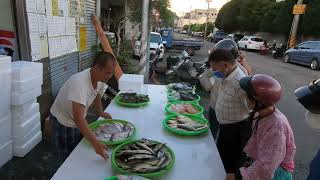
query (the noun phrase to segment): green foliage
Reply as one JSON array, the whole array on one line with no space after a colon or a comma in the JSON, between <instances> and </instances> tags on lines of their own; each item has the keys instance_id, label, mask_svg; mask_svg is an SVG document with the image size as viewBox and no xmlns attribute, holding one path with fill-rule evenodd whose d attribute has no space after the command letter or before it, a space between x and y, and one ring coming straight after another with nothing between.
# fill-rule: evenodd
<instances>
[{"instance_id":1,"label":"green foliage","mask_svg":"<svg viewBox=\"0 0 320 180\"><path fill-rule=\"evenodd\" d=\"M189 29L189 25L184 25L183 28L183 30L188 30Z\"/></svg>"},{"instance_id":2,"label":"green foliage","mask_svg":"<svg viewBox=\"0 0 320 180\"><path fill-rule=\"evenodd\" d=\"M319 12L320 8L320 4L319 0L308 0L304 2L307 4L306 14L302 17L301 25L300 23L300 28L302 29L302 33L305 35L311 35L320 36L320 14Z\"/></svg>"},{"instance_id":3,"label":"green foliage","mask_svg":"<svg viewBox=\"0 0 320 180\"><path fill-rule=\"evenodd\" d=\"M232 0L224 5L221 9L217 17L216 22L216 27L223 30L227 32L239 31L259 31L275 33L289 34L293 18L292 11L293 7L297 0L287 0L280 2L276 2L273 0ZM305 15L302 14L299 28L299 32L305 35L320 35L320 12L319 14L320 5L319 0L305 0L304 3L307 4L307 7Z\"/></svg>"},{"instance_id":4,"label":"green foliage","mask_svg":"<svg viewBox=\"0 0 320 180\"><path fill-rule=\"evenodd\" d=\"M172 25L175 18L177 18L177 15L169 9L171 5L170 4L170 0L152 0L154 1L150 1L149 8L149 18L151 23L156 23L160 22L160 26L164 27L168 27ZM128 17L129 18L131 22L140 23L142 18L142 0L128 0L128 5L130 9L130 13Z\"/></svg>"}]
</instances>

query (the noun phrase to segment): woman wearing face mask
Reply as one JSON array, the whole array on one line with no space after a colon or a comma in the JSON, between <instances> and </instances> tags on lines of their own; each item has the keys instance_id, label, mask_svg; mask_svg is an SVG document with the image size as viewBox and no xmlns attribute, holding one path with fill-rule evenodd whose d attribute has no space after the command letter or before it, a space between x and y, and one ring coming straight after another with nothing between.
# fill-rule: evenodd
<instances>
[{"instance_id":1,"label":"woman wearing face mask","mask_svg":"<svg viewBox=\"0 0 320 180\"><path fill-rule=\"evenodd\" d=\"M243 151L245 152L251 161L246 160L235 174L228 174L227 179L260 180L268 180L272 179L277 180L291 180L294 167L294 157L296 150L293 133L287 118L274 106L280 99L282 93L282 89L280 85L276 80L269 76L260 74L249 76L241 79L240 84L241 88L246 91L247 94L254 104L252 115L254 119L252 126L252 134Z\"/></svg>"},{"instance_id":2,"label":"woman wearing face mask","mask_svg":"<svg viewBox=\"0 0 320 180\"><path fill-rule=\"evenodd\" d=\"M312 82L309 85L298 88L295 92L295 94L298 100L307 110L305 117L305 119L308 125L313 129L320 131L320 79L317 80ZM307 180L319 180L320 178L320 149L317 154L310 164L310 172L308 177Z\"/></svg>"}]
</instances>

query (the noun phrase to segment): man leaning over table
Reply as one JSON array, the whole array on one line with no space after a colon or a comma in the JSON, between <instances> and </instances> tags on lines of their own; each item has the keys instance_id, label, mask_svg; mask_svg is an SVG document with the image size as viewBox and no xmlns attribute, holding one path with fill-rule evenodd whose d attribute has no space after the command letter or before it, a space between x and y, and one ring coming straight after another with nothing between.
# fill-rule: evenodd
<instances>
[{"instance_id":1,"label":"man leaning over table","mask_svg":"<svg viewBox=\"0 0 320 180\"><path fill-rule=\"evenodd\" d=\"M115 67L116 60L112 54L105 52L102 53L98 54L94 60L92 68L87 69L72 76L66 81L60 90L50 110L50 122L53 129L53 143L55 144L60 160L66 159L83 137L87 139L94 149L96 153L105 159L108 158L106 146L97 140L93 132L91 131L85 118L89 107L92 103L100 116L107 119L111 119L111 115L103 111L101 101L101 97L105 90L106 82L113 76Z\"/></svg>"}]
</instances>

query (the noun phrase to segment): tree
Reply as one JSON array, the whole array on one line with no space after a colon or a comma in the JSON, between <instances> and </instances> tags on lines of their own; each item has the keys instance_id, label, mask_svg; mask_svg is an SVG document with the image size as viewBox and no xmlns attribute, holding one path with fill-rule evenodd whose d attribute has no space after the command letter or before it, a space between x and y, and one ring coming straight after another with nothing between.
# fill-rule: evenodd
<instances>
[{"instance_id":1,"label":"tree","mask_svg":"<svg viewBox=\"0 0 320 180\"><path fill-rule=\"evenodd\" d=\"M173 24L173 20L177 17L176 13L173 12L169 9L171 5L170 4L170 0L152 0L154 1L150 1L149 8L149 18L150 22L152 25L163 26L170 26ZM128 0L128 5L130 9L130 13L129 13L128 17L131 22L140 23L142 18L142 0Z\"/></svg>"},{"instance_id":2,"label":"tree","mask_svg":"<svg viewBox=\"0 0 320 180\"><path fill-rule=\"evenodd\" d=\"M299 29L303 34L304 35L311 35L320 36L320 16L319 12L320 6L319 0L308 0L305 2L307 5L305 15L302 16L302 18Z\"/></svg>"},{"instance_id":3,"label":"tree","mask_svg":"<svg viewBox=\"0 0 320 180\"><path fill-rule=\"evenodd\" d=\"M260 25L260 29L265 32L278 33L289 35L292 22L293 18L292 11L292 9L295 3L296 2L291 0L287 0L285 1L279 2L272 5L266 13Z\"/></svg>"}]
</instances>

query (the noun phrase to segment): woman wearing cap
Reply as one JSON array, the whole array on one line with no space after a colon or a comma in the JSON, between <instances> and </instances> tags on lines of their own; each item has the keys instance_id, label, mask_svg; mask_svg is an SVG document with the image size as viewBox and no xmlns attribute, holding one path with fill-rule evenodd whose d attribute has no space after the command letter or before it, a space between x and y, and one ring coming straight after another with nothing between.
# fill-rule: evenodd
<instances>
[{"instance_id":1,"label":"woman wearing cap","mask_svg":"<svg viewBox=\"0 0 320 180\"><path fill-rule=\"evenodd\" d=\"M250 99L254 102L254 106L252 116L254 120L252 126L252 134L244 149L244 151L250 160L243 163L242 167L234 174L228 174L227 179L261 180L268 180L272 179L277 180L292 180L292 173L294 169L294 157L296 150L293 133L289 123L285 115L284 115L274 106L280 99L282 93L282 89L280 85L276 80L269 76L260 74L251 76L245 77L240 80L240 85L242 89L246 91Z\"/></svg>"},{"instance_id":2,"label":"woman wearing cap","mask_svg":"<svg viewBox=\"0 0 320 180\"><path fill-rule=\"evenodd\" d=\"M298 100L307 110L305 117L305 119L307 123L310 127L318 132L320 131L320 79L319 79L310 83L309 85L298 88L295 92L295 94ZM307 180L319 180L320 178L320 170L319 172L320 164L320 149L317 154L310 164L310 172L308 177Z\"/></svg>"}]
</instances>

